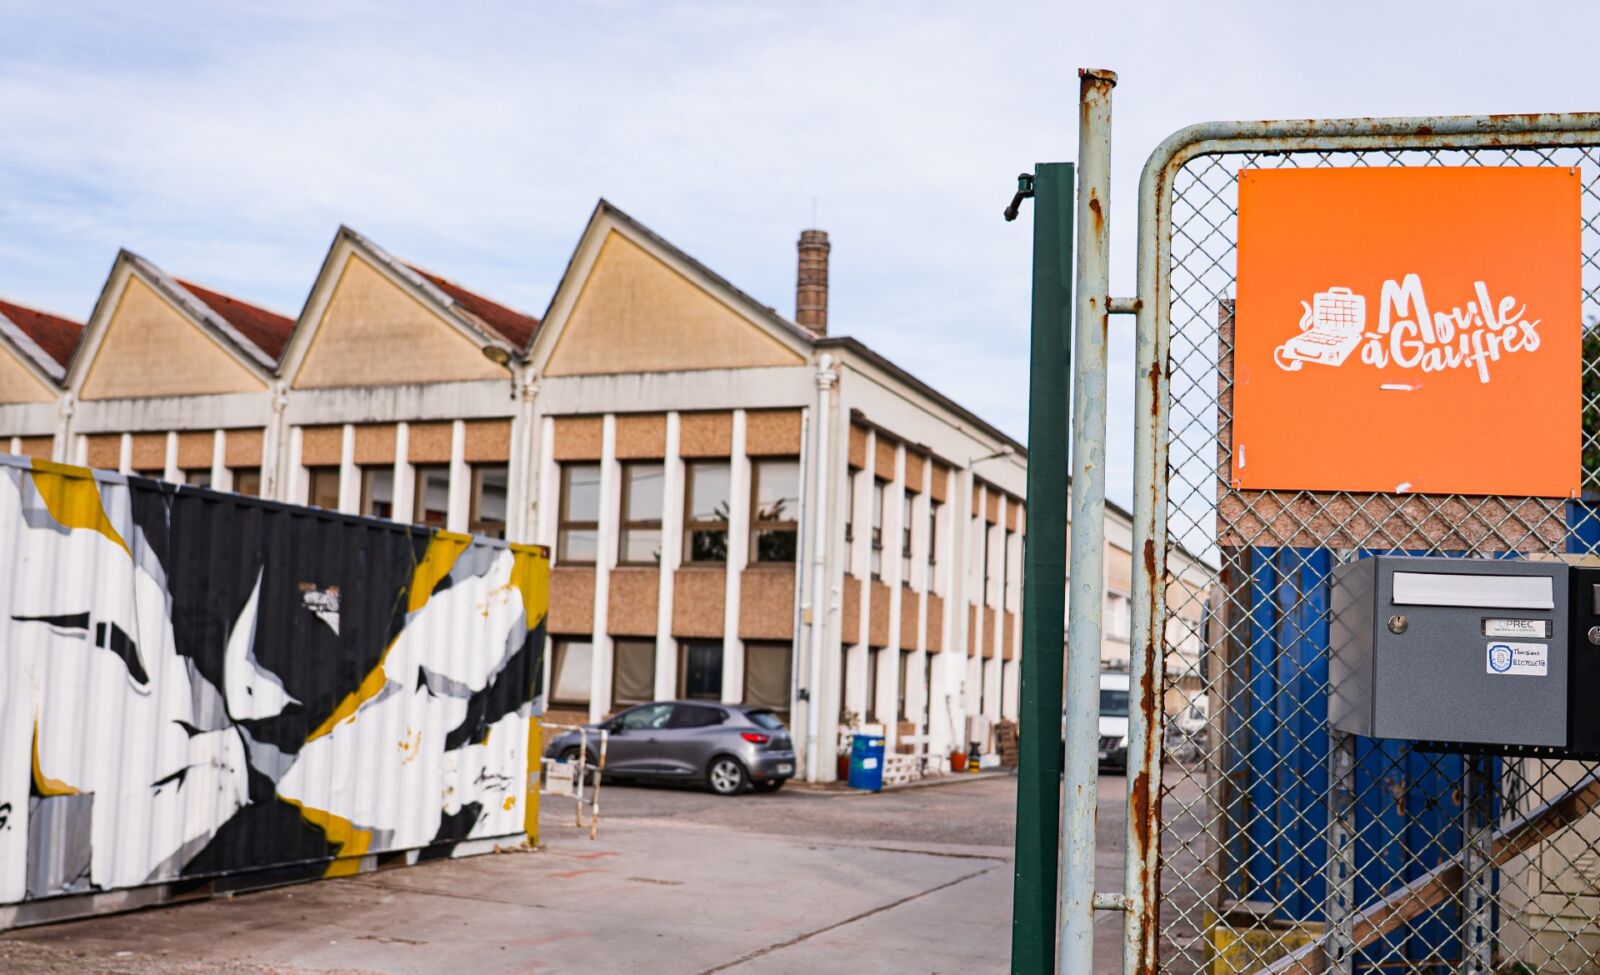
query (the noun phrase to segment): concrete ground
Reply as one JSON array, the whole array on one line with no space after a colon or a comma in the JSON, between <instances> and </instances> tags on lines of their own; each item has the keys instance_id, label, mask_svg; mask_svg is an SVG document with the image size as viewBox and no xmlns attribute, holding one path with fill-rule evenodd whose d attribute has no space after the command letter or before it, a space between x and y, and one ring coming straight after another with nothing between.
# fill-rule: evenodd
<instances>
[{"instance_id":1,"label":"concrete ground","mask_svg":"<svg viewBox=\"0 0 1600 975\"><path fill-rule=\"evenodd\" d=\"M0 973L294 975L310 972L400 975L432 973L775 973L849 970L860 973L973 973L1006 971L1009 961L1015 780L986 776L977 780L873 795L784 792L727 799L676 788L605 786L599 840L570 827L570 807L544 807L544 851L483 856L153 910L22 930L0 937ZM1104 776L1100 787L1101 889L1119 885L1123 779ZM1115 971L1120 933L1118 917L1103 914L1097 925L1097 970Z\"/></svg>"}]
</instances>

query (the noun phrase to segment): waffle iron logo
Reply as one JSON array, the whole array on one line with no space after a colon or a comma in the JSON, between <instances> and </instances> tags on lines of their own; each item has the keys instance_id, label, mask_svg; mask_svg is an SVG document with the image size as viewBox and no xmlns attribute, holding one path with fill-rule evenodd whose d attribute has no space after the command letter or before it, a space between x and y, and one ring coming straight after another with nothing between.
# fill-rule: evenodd
<instances>
[{"instance_id":1,"label":"waffle iron logo","mask_svg":"<svg viewBox=\"0 0 1600 975\"><path fill-rule=\"evenodd\" d=\"M1492 377L1491 365L1507 355L1538 350L1540 319L1529 317L1527 307L1513 295L1495 297L1485 281L1474 282L1472 298L1446 311L1431 311L1420 275L1407 273L1401 280L1387 279L1381 285L1375 329L1367 331L1367 298L1345 287L1333 287L1314 295L1312 302L1300 301L1303 313L1298 325L1300 331L1274 350L1273 359L1280 369L1294 373L1308 363L1339 367L1359 348L1359 361L1371 367L1436 373L1459 368L1475 371L1479 383L1488 384Z\"/></svg>"}]
</instances>

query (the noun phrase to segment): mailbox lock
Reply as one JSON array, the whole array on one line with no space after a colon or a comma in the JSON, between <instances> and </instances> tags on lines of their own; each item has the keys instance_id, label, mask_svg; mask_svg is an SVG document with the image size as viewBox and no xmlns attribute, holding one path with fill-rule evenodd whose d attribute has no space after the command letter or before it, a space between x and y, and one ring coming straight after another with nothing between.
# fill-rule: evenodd
<instances>
[{"instance_id":1,"label":"mailbox lock","mask_svg":"<svg viewBox=\"0 0 1600 975\"><path fill-rule=\"evenodd\" d=\"M1587 632L1587 637L1588 641L1591 645L1600 646L1600 626L1593 626Z\"/></svg>"},{"instance_id":2,"label":"mailbox lock","mask_svg":"<svg viewBox=\"0 0 1600 975\"><path fill-rule=\"evenodd\" d=\"M1408 621L1406 616L1402 614L1396 614L1391 616L1388 622L1388 629L1393 633L1397 635L1404 633L1408 626ZM1600 632L1600 626L1595 629Z\"/></svg>"}]
</instances>

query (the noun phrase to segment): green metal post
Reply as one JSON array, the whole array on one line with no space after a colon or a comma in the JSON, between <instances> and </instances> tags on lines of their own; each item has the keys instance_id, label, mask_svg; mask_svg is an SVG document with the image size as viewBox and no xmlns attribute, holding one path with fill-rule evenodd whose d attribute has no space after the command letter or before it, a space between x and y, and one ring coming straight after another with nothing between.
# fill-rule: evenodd
<instances>
[{"instance_id":1,"label":"green metal post","mask_svg":"<svg viewBox=\"0 0 1600 975\"><path fill-rule=\"evenodd\" d=\"M1034 219L1027 497L1020 701L1020 757L1014 874L1012 970L1017 975L1035 975L1054 971L1056 954L1058 858L1062 759L1062 707L1068 487L1067 463L1071 346L1074 203L1074 166L1070 163L1038 164L1033 182Z\"/></svg>"}]
</instances>

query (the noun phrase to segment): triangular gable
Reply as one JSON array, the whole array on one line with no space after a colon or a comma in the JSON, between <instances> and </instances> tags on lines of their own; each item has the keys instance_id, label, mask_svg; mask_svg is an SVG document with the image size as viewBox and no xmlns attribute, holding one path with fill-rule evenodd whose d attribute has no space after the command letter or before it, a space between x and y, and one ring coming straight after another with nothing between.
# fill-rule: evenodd
<instances>
[{"instance_id":1,"label":"triangular gable","mask_svg":"<svg viewBox=\"0 0 1600 975\"><path fill-rule=\"evenodd\" d=\"M165 277L148 273L129 256L113 269L113 283L104 294L69 370L69 386L76 388L79 400L94 400L251 392L265 390L269 375L266 364L245 359L245 350L265 359L258 349L228 334L232 327L207 321L216 315Z\"/></svg>"},{"instance_id":2,"label":"triangular gable","mask_svg":"<svg viewBox=\"0 0 1600 975\"><path fill-rule=\"evenodd\" d=\"M57 401L60 394L58 389L38 375L37 367L29 361L8 341L0 341L0 404L48 403Z\"/></svg>"},{"instance_id":3,"label":"triangular gable","mask_svg":"<svg viewBox=\"0 0 1600 975\"><path fill-rule=\"evenodd\" d=\"M602 200L552 301L531 356L543 374L551 376L800 365L807 361L808 336L606 202Z\"/></svg>"},{"instance_id":4,"label":"triangular gable","mask_svg":"<svg viewBox=\"0 0 1600 975\"><path fill-rule=\"evenodd\" d=\"M519 350L434 282L348 228L340 228L285 353L280 372L296 388L371 386L508 378L508 368L494 359L511 359Z\"/></svg>"}]
</instances>

